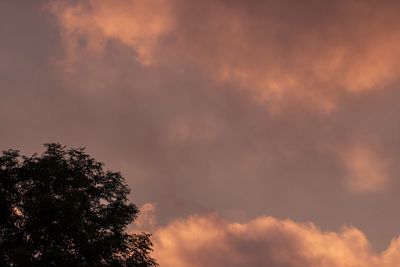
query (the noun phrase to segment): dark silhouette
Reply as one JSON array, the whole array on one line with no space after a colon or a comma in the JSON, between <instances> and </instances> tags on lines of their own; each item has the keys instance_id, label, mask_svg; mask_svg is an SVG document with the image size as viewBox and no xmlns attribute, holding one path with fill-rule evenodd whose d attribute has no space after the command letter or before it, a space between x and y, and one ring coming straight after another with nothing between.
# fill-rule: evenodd
<instances>
[{"instance_id":1,"label":"dark silhouette","mask_svg":"<svg viewBox=\"0 0 400 267\"><path fill-rule=\"evenodd\" d=\"M85 153L83 149L67 149L59 144L45 144L46 151L39 157L36 153L31 157L20 156L19 151L9 150L0 155L0 266L31 267L51 266L64 267L73 267L86 266L95 267L122 266L149 267L158 265L150 255L152 245L148 234L127 234L126 227L137 217L138 208L127 200L129 190L122 176L117 172L103 171L103 165Z\"/></svg>"}]
</instances>

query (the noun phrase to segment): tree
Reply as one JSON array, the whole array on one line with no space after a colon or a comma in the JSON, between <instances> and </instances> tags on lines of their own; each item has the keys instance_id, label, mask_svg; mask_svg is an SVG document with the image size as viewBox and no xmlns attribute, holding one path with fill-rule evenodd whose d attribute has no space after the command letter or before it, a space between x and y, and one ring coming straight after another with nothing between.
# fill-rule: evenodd
<instances>
[{"instance_id":1,"label":"tree","mask_svg":"<svg viewBox=\"0 0 400 267\"><path fill-rule=\"evenodd\" d=\"M130 266L145 267L157 266L156 261L149 256L153 246L148 233L132 234L126 233L126 227L137 218L138 208L128 201L129 190L123 178L119 172L103 171L103 164L90 157L81 149L67 149L59 144L45 144L45 152L40 156L36 154L30 157L21 156L17 150L9 150L0 155L0 266L30 266L35 267L54 266L126 267Z\"/></svg>"}]
</instances>

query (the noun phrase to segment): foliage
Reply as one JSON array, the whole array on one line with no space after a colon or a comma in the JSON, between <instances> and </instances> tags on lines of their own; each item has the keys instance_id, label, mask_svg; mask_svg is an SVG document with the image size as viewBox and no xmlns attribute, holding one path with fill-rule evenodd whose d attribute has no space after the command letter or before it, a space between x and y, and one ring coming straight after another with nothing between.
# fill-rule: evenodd
<instances>
[{"instance_id":1,"label":"foliage","mask_svg":"<svg viewBox=\"0 0 400 267\"><path fill-rule=\"evenodd\" d=\"M36 154L30 157L21 156L17 150L9 150L0 155L0 266L30 266L34 267L55 266L128 267L128 266L149 267L157 265L150 255L152 245L148 233L130 234L126 232L126 227L136 218L138 211L137 207L128 201L129 190L120 172L103 171L103 165L85 153L83 149L67 149L59 144L45 144L46 151L40 156Z\"/></svg>"}]
</instances>

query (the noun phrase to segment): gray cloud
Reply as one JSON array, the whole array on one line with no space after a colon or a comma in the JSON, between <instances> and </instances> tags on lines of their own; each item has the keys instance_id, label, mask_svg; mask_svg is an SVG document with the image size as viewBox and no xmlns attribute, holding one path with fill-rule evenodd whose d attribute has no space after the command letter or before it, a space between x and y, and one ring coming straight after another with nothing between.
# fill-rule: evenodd
<instances>
[{"instance_id":1,"label":"gray cloud","mask_svg":"<svg viewBox=\"0 0 400 267\"><path fill-rule=\"evenodd\" d=\"M324 5L314 0L299 5L288 1L229 1L204 1L189 5L179 1L162 12L172 22L165 30L157 31L143 43L135 40L141 33L128 33L128 39L120 38L119 31L103 34L99 25L77 24L73 27L83 27L77 47L73 47L74 59L66 72L66 33L61 20L38 3L20 4L14 1L2 1L0 11L0 59L0 127L1 149L19 148L26 153L38 151L43 142L57 141L74 146L86 146L89 152L113 169L122 171L133 190L133 199L140 204L151 201L157 204L161 226L175 218L197 213L218 211L225 218L242 221L264 214L314 222L332 231L347 223L355 225L367 233L373 244L381 248L399 231L398 201L399 185L396 179L399 169L395 163L399 157L398 124L397 40L396 15L397 5L387 0L385 5L374 2L353 2L349 9L344 1L331 1ZM385 176L390 185L381 190L368 190L362 194L348 189L349 166L343 161L343 154L355 146L367 147L386 162ZM284 97L265 101L257 92L269 90L260 85L259 81L269 69L273 79L282 80L287 73L295 77L300 86L284 87ZM335 48L339 46L343 48L339 54L343 61L324 77L325 64L335 59ZM129 17L129 9L115 7L109 16L117 15L122 9L127 12L128 25L144 18ZM366 76L373 77L368 86L350 87ZM328 112L317 103L321 99L335 106ZM147 55L153 60L144 61L142 51L151 42ZM237 73L245 69L249 75L245 79ZM94 37L86 33L94 28L99 31ZM85 46L85 37L95 42L90 46ZM224 67L228 67L228 76L220 76ZM335 26L345 30L334 33ZM93 52L97 40L100 46ZM309 66L318 63L315 70ZM157 17L145 17L157 21Z\"/></svg>"}]
</instances>

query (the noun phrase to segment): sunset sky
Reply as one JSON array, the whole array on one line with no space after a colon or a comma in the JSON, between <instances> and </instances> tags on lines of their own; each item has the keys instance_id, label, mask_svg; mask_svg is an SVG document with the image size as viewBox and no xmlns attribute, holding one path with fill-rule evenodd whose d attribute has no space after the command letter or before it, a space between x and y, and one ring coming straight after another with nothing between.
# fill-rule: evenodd
<instances>
[{"instance_id":1,"label":"sunset sky","mask_svg":"<svg viewBox=\"0 0 400 267\"><path fill-rule=\"evenodd\" d=\"M15 148L28 155L43 151L42 143L57 142L74 147L86 147L87 152L112 170L122 172L132 190L131 200L142 208L142 214L129 231L149 231L153 233L154 255L162 267L400 267L400 122L400 2L387 0L52 0L0 0L0 150Z\"/></svg>"}]
</instances>

